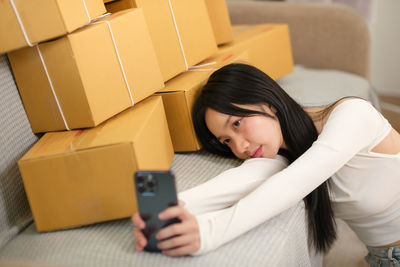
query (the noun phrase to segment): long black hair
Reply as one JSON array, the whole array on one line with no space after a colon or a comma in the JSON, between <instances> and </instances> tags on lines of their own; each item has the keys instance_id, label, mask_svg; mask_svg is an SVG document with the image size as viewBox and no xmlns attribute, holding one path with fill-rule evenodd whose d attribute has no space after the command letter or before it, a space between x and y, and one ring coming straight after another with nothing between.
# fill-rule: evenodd
<instances>
[{"instance_id":1,"label":"long black hair","mask_svg":"<svg viewBox=\"0 0 400 267\"><path fill-rule=\"evenodd\" d=\"M279 121L284 141L288 149L280 149L278 153L287 157L290 163L294 161L306 151L318 137L318 133L312 119L297 102L296 102L270 77L260 70L252 66L244 64L230 64L214 72L210 77L197 98L193 108L192 117L196 134L204 149L212 153L228 157L235 157L228 146L219 142L206 126L205 113L208 107L218 112L234 116L245 117L260 115L271 117L268 113L240 108L236 105L252 105L266 104L277 110L274 118ZM304 198L308 221L309 239L318 252L324 252L328 250L336 238L336 226L328 189L328 182L326 181Z\"/></svg>"}]
</instances>

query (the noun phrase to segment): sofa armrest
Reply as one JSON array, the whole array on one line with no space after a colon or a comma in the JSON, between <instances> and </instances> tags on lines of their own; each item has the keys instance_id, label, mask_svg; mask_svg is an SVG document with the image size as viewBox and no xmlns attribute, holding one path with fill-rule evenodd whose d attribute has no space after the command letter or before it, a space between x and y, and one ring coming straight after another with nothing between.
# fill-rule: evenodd
<instances>
[{"instance_id":1,"label":"sofa armrest","mask_svg":"<svg viewBox=\"0 0 400 267\"><path fill-rule=\"evenodd\" d=\"M228 7L231 18L232 24L282 23L289 24L294 60L295 64L299 64L311 68L340 70L360 75L368 80L370 79L370 34L369 29L364 19L352 9L346 6L339 4L308 3L275 2L259 1L228 1Z\"/></svg>"}]
</instances>

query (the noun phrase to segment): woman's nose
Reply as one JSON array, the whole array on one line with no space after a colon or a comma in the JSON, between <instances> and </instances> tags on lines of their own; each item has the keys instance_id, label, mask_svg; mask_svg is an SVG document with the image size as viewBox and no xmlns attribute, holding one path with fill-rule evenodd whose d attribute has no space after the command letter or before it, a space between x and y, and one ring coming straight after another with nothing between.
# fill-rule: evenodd
<instances>
[{"instance_id":1,"label":"woman's nose","mask_svg":"<svg viewBox=\"0 0 400 267\"><path fill-rule=\"evenodd\" d=\"M235 144L235 149L236 153L241 154L248 154L249 142L247 142L247 140L243 138L239 139L234 142Z\"/></svg>"}]
</instances>

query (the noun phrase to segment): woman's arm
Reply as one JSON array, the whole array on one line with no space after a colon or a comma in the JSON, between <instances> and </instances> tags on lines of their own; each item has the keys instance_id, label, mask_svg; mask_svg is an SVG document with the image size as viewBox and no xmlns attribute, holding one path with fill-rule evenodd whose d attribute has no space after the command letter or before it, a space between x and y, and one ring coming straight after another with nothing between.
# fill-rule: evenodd
<instances>
[{"instance_id":1,"label":"woman's arm","mask_svg":"<svg viewBox=\"0 0 400 267\"><path fill-rule=\"evenodd\" d=\"M200 214L225 208L231 206L257 187L268 178L287 166L287 160L278 154L274 159L251 159L246 161L238 167L225 171L214 178L198 186L194 187L179 194L179 199L185 203L185 208L189 210L192 214ZM261 163L264 168L258 168Z\"/></svg>"},{"instance_id":2,"label":"woman's arm","mask_svg":"<svg viewBox=\"0 0 400 267\"><path fill-rule=\"evenodd\" d=\"M242 234L297 203L335 173L358 152L362 149L368 147L374 142L379 131L388 122L369 103L360 99L354 99L343 102L334 109L317 140L306 152L288 167L267 179L257 188L234 205L211 217L197 216L200 234L200 248L195 254L201 254L216 248ZM269 169L259 161L257 167L261 169Z\"/></svg>"}]
</instances>

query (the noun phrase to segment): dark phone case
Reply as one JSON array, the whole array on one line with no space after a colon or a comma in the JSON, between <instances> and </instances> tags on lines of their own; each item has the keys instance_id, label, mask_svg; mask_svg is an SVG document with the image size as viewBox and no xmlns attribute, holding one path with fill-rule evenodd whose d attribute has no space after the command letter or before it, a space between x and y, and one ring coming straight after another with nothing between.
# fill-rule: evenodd
<instances>
[{"instance_id":1,"label":"dark phone case","mask_svg":"<svg viewBox=\"0 0 400 267\"><path fill-rule=\"evenodd\" d=\"M177 205L177 196L174 175L168 171L139 171L135 173L135 188L137 201L140 215L146 223L146 228L142 231L148 242L145 248L146 251L157 252L161 252L157 247L158 240L155 237L156 233L162 228L180 221L177 219L173 219L162 221L158 219L158 214L162 211L169 207ZM150 174L153 177L154 185L149 184L147 178L139 178L142 177L149 177Z\"/></svg>"}]
</instances>

